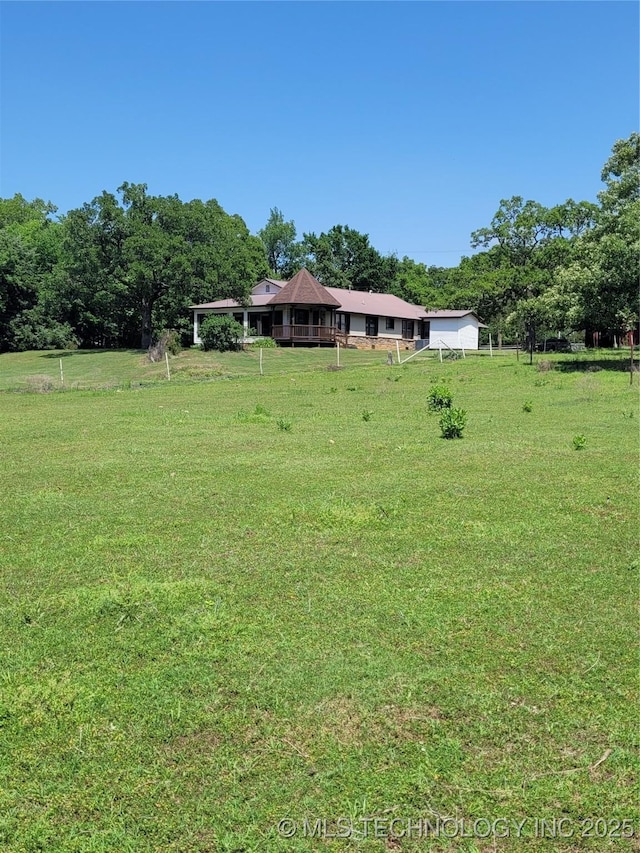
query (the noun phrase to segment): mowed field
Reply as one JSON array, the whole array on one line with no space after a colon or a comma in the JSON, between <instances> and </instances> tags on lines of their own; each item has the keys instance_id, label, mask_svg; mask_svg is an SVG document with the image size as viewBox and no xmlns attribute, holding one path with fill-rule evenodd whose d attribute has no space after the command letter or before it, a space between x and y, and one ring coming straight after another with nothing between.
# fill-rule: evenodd
<instances>
[{"instance_id":1,"label":"mowed field","mask_svg":"<svg viewBox=\"0 0 640 853\"><path fill-rule=\"evenodd\" d=\"M64 354L64 391L60 388L59 354L0 355L0 569L0 851L60 853L248 853L255 851L637 851L638 545L638 376L632 387L616 352L549 357L553 369L540 370L511 353L441 363L433 353L387 367L386 352L344 352L339 371L332 350L264 350L264 376L258 374L258 354L183 353L166 365L146 365L140 352ZM445 383L469 417L463 439L444 441L426 398L433 383Z\"/></svg>"}]
</instances>

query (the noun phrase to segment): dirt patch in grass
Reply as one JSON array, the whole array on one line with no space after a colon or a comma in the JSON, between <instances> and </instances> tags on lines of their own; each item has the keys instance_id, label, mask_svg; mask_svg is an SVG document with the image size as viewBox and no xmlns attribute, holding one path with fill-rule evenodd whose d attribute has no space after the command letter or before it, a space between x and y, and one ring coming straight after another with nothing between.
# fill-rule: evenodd
<instances>
[{"instance_id":1,"label":"dirt patch in grass","mask_svg":"<svg viewBox=\"0 0 640 853\"><path fill-rule=\"evenodd\" d=\"M321 733L334 739L343 746L357 746L361 745L365 736L372 737L371 727L364 728L365 723L362 713L354 700L344 697L335 697L314 709L313 718L309 721L312 727L316 726Z\"/></svg>"},{"instance_id":2,"label":"dirt patch in grass","mask_svg":"<svg viewBox=\"0 0 640 853\"><path fill-rule=\"evenodd\" d=\"M383 725L385 740L392 738L397 741L414 742L421 742L429 737L429 732L433 730L434 725L447 719L441 709L436 706L410 707L405 707L393 705L382 706L379 712Z\"/></svg>"},{"instance_id":3,"label":"dirt patch in grass","mask_svg":"<svg viewBox=\"0 0 640 853\"><path fill-rule=\"evenodd\" d=\"M53 379L47 375L43 374L35 374L25 377L23 389L32 393L47 393L56 390L57 385Z\"/></svg>"},{"instance_id":4,"label":"dirt patch in grass","mask_svg":"<svg viewBox=\"0 0 640 853\"><path fill-rule=\"evenodd\" d=\"M163 746L162 752L164 763L171 767L180 767L183 772L187 773L196 765L200 765L206 756L211 756L222 746L223 738L220 732L210 729L205 729L178 736Z\"/></svg>"}]
</instances>

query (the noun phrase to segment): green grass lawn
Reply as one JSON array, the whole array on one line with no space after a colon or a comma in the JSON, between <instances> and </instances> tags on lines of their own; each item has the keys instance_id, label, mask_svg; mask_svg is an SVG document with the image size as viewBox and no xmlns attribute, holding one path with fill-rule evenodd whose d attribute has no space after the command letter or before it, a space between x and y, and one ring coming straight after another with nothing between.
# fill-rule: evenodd
<instances>
[{"instance_id":1,"label":"green grass lawn","mask_svg":"<svg viewBox=\"0 0 640 853\"><path fill-rule=\"evenodd\" d=\"M541 371L510 354L440 363L431 353L388 368L385 352L345 352L338 372L333 350L265 350L261 377L257 353L221 355L189 352L171 360L172 379L137 352L74 353L63 357L64 391L25 393L60 386L59 354L0 355L0 382L1 392L0 618L0 850L89 853L303 851L629 851L637 849L638 388L618 366L618 353L549 357L554 369ZM434 382L446 383L469 419L462 440L444 441L425 399ZM425 839L425 820L441 831Z\"/></svg>"},{"instance_id":2,"label":"green grass lawn","mask_svg":"<svg viewBox=\"0 0 640 853\"><path fill-rule=\"evenodd\" d=\"M151 364L144 350L73 350L60 352L56 351L0 354L0 390L20 390L37 392L55 390L106 390L144 386L168 380L166 362ZM210 381L260 376L260 355L257 349L235 353L202 352L197 348L182 351L177 357L169 356L169 369L172 382ZM339 355L331 348L279 348L263 350L263 375L268 376L319 369L336 364L339 357L341 366L378 365L386 361L388 351L341 350ZM410 353L402 352L400 356L405 357Z\"/></svg>"}]
</instances>

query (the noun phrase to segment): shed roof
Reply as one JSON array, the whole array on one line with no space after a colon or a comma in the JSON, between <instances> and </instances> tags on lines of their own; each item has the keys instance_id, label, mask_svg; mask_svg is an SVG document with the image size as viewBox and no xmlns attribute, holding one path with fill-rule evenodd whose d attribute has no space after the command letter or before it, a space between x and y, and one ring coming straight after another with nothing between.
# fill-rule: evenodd
<instances>
[{"instance_id":1,"label":"shed roof","mask_svg":"<svg viewBox=\"0 0 640 853\"><path fill-rule=\"evenodd\" d=\"M425 316L427 320L444 319L460 319L469 316L474 317L478 322L479 328L488 328L486 325L480 322L479 318L475 312L471 310L449 309L434 309L432 310L426 310Z\"/></svg>"},{"instance_id":2,"label":"shed roof","mask_svg":"<svg viewBox=\"0 0 640 853\"><path fill-rule=\"evenodd\" d=\"M427 319L448 318L460 318L470 314L476 316L474 312L468 309L467 310L451 309L425 309Z\"/></svg>"}]
</instances>

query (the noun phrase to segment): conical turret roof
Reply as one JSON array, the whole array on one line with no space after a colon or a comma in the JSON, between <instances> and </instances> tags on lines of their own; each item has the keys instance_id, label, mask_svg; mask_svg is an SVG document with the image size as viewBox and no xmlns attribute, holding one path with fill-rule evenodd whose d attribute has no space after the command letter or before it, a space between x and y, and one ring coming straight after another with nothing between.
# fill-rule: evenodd
<instances>
[{"instance_id":1,"label":"conical turret roof","mask_svg":"<svg viewBox=\"0 0 640 853\"><path fill-rule=\"evenodd\" d=\"M317 279L304 267L269 301L269 305L285 304L298 305L313 305L334 308L340 307L340 303Z\"/></svg>"}]
</instances>

